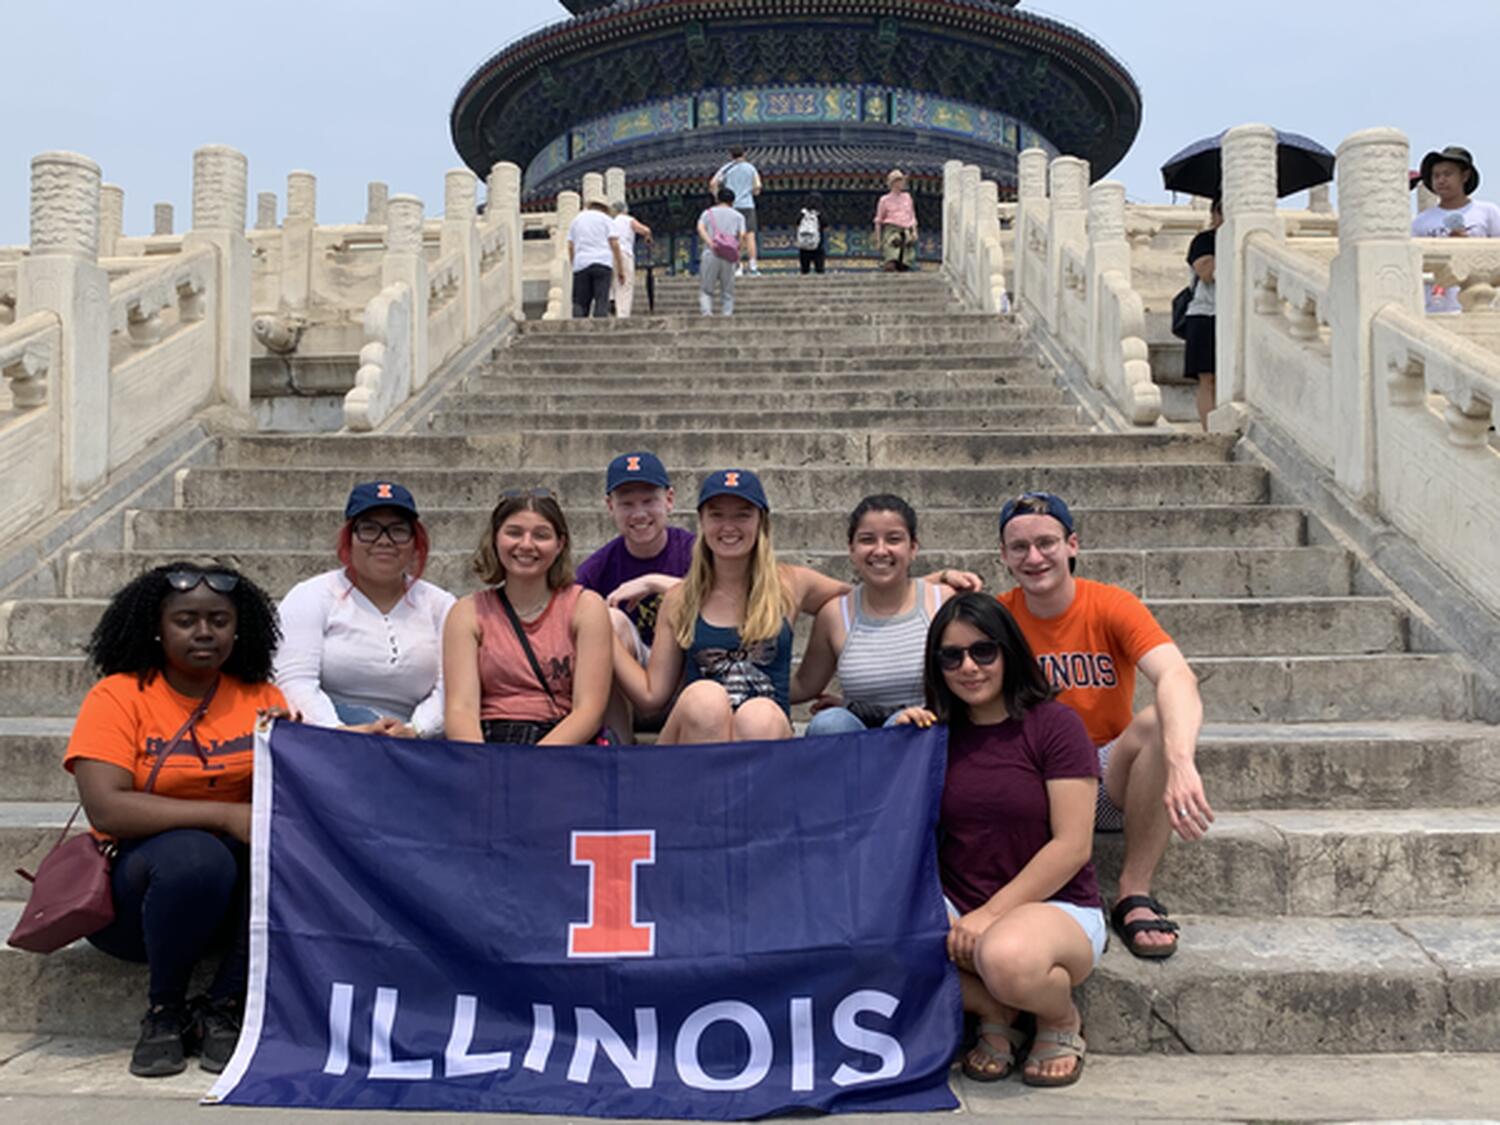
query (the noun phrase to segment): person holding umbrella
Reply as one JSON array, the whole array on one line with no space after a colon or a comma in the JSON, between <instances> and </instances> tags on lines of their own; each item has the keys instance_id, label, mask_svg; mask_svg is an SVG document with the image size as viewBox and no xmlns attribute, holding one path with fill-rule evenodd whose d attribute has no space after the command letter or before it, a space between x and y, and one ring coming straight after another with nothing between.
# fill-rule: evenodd
<instances>
[{"instance_id":1,"label":"person holding umbrella","mask_svg":"<svg viewBox=\"0 0 1500 1125\"><path fill-rule=\"evenodd\" d=\"M1192 293L1183 323L1184 353L1184 378L1197 381L1196 406L1204 430L1208 431L1208 416L1216 405L1216 331L1215 264L1216 232L1223 222L1222 201L1215 196L1210 205L1210 226L1193 237L1187 253L1187 261L1193 272Z\"/></svg>"},{"instance_id":2,"label":"person holding umbrella","mask_svg":"<svg viewBox=\"0 0 1500 1125\"><path fill-rule=\"evenodd\" d=\"M1197 381L1197 410L1205 430L1216 401L1215 343L1215 233L1222 223L1222 145L1226 132L1193 143L1170 158L1161 168L1165 189L1212 199L1210 227L1193 238L1187 257L1193 270L1192 291L1180 333L1185 341L1184 377ZM1280 198L1332 181L1336 158L1328 149L1307 137L1276 130L1276 158L1277 194Z\"/></svg>"}]
</instances>

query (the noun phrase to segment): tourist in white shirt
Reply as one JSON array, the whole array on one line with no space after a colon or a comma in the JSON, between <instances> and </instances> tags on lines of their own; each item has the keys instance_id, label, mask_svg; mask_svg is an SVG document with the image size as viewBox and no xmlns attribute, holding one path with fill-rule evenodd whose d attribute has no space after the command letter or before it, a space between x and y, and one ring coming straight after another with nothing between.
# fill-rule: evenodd
<instances>
[{"instance_id":1,"label":"tourist in white shirt","mask_svg":"<svg viewBox=\"0 0 1500 1125\"><path fill-rule=\"evenodd\" d=\"M420 578L430 545L410 491L395 482L379 481L358 484L349 495L337 553L344 566L298 583L279 604L283 640L275 656L275 678L291 709L309 723L328 727L344 725L409 737L442 737L444 718L441 639L444 620L455 596Z\"/></svg>"},{"instance_id":2,"label":"tourist in white shirt","mask_svg":"<svg viewBox=\"0 0 1500 1125\"><path fill-rule=\"evenodd\" d=\"M644 238L649 245L652 239L652 229L629 214L625 200L615 200L609 205L614 216L612 220L617 238L623 265L623 276L616 278L612 292L616 316L620 318L629 318L632 310L635 275L635 240L638 235Z\"/></svg>"},{"instance_id":3,"label":"tourist in white shirt","mask_svg":"<svg viewBox=\"0 0 1500 1125\"><path fill-rule=\"evenodd\" d=\"M609 204L601 198L592 198L585 209L571 221L567 235L567 245L573 276L572 311L575 318L592 317L607 318L609 314L609 299L612 281L624 282L624 265L619 240L610 212Z\"/></svg>"},{"instance_id":4,"label":"tourist in white shirt","mask_svg":"<svg viewBox=\"0 0 1500 1125\"><path fill-rule=\"evenodd\" d=\"M1438 197L1438 204L1421 212L1412 223L1413 237L1483 238L1500 237L1500 205L1471 199L1481 179L1468 150L1458 146L1450 146L1442 150L1426 153L1420 167L1420 182ZM1426 310L1430 313L1458 313L1462 311L1456 290L1428 286Z\"/></svg>"}]
</instances>

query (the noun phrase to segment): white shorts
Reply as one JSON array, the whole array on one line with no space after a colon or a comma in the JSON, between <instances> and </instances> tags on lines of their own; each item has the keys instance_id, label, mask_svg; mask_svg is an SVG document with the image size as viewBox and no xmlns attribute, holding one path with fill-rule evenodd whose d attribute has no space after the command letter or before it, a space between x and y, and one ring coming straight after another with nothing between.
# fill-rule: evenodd
<instances>
[{"instance_id":1,"label":"white shorts","mask_svg":"<svg viewBox=\"0 0 1500 1125\"><path fill-rule=\"evenodd\" d=\"M645 668L649 663L651 648L642 639L638 626L629 616L625 615L626 622L628 623L632 642L629 647L638 662ZM621 609L617 612L625 613Z\"/></svg>"}]
</instances>

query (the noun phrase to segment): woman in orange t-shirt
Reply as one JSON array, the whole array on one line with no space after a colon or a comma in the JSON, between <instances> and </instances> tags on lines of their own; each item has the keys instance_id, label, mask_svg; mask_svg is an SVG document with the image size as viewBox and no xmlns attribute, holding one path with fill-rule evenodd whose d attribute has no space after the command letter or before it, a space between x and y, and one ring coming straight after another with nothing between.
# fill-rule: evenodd
<instances>
[{"instance_id":1,"label":"woman in orange t-shirt","mask_svg":"<svg viewBox=\"0 0 1500 1125\"><path fill-rule=\"evenodd\" d=\"M149 965L149 1004L130 1065L131 1073L148 1078L181 1072L189 1049L201 1046L203 1069L221 1071L236 1044L248 970L248 852L254 728L258 713L286 708L281 692L268 682L279 635L275 611L262 589L226 566L173 563L142 574L114 595L89 640L88 653L104 678L92 687L80 708L63 764L73 773L86 814L96 831L119 842L111 876L116 919L88 940L107 953ZM193 965L218 941L229 946L207 995L189 1004L186 994ZM181 732L181 738L165 760L157 761Z\"/></svg>"}]
</instances>

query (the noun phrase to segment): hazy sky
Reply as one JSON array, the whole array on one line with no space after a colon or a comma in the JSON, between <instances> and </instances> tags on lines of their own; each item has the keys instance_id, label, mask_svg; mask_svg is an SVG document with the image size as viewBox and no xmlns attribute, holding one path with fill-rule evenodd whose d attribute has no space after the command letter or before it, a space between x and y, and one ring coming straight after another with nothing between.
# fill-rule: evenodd
<instances>
[{"instance_id":1,"label":"hazy sky","mask_svg":"<svg viewBox=\"0 0 1500 1125\"><path fill-rule=\"evenodd\" d=\"M229 143L249 155L252 193L272 189L284 201L286 172L306 168L319 177L319 217L328 223L362 218L365 182L376 178L424 198L431 212L441 206L443 172L459 163L447 136L447 113L459 85L475 66L516 36L567 14L554 0L445 0L419 5L391 0L259 0L247 5L161 0L145 7L102 0L0 0L0 22L7 48L0 88L0 245L27 240L28 159L46 149L74 149L100 162L106 179L125 188L127 232L149 232L153 201L174 202L179 230L187 224L192 149L206 143ZM1462 143L1495 178L1490 198L1500 199L1500 137L1491 90L1500 31L1500 0L1473 0L1442 15L1410 0L1027 0L1022 6L1072 23L1105 45L1131 69L1144 92L1145 120L1135 148L1114 172L1135 200L1163 199L1157 167L1185 143L1233 124L1259 120L1316 137L1331 148L1356 129L1389 124L1407 131L1417 151Z\"/></svg>"}]
</instances>

